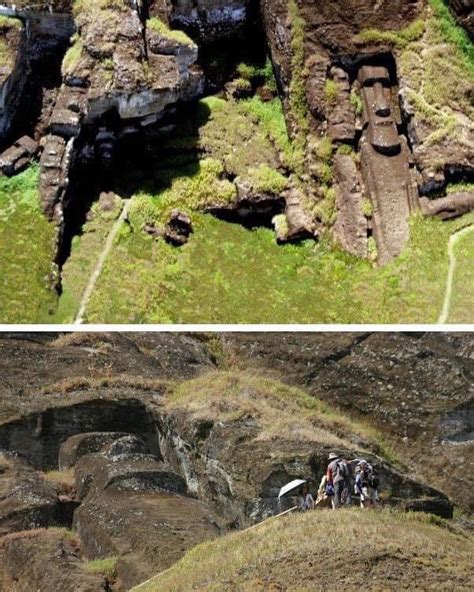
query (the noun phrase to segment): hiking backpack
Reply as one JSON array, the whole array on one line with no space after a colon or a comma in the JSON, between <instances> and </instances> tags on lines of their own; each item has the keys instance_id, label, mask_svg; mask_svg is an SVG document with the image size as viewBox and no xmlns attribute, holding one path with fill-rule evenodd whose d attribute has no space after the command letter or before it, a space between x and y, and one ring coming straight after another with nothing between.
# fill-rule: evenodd
<instances>
[{"instance_id":1,"label":"hiking backpack","mask_svg":"<svg viewBox=\"0 0 474 592\"><path fill-rule=\"evenodd\" d=\"M369 486L373 488L373 489L377 489L379 486L380 482L377 470L373 467L369 466L369 473L367 481L368 481Z\"/></svg>"}]
</instances>

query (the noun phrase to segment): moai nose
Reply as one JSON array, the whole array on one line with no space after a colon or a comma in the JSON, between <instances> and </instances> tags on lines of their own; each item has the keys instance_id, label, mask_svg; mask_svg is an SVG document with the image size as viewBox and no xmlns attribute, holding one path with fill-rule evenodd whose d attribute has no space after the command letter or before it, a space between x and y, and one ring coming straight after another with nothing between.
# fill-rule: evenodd
<instances>
[{"instance_id":1,"label":"moai nose","mask_svg":"<svg viewBox=\"0 0 474 592\"><path fill-rule=\"evenodd\" d=\"M375 114L380 117L389 117L391 113L390 105L385 98L383 86L380 82L374 83L374 99L375 97L374 106Z\"/></svg>"}]
</instances>

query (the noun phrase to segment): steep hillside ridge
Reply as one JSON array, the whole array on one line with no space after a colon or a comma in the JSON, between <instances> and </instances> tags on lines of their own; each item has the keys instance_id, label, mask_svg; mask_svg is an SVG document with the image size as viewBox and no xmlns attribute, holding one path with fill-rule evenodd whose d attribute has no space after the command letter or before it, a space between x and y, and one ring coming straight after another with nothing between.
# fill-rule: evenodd
<instances>
[{"instance_id":1,"label":"steep hillside ridge","mask_svg":"<svg viewBox=\"0 0 474 592\"><path fill-rule=\"evenodd\" d=\"M340 590L349 592L362 587L368 591L410 589L416 580L418 590L450 590L453 586L460 591L470 591L470 551L473 535L452 530L443 523L430 523L430 519L386 513L363 513L348 511L341 514L336 521L330 510L296 516L292 515L275 520L247 532L233 534L214 542L201 545L189 553L174 567L133 590L139 592L202 590L262 590L313 590L322 587L330 592Z\"/></svg>"},{"instance_id":2,"label":"steep hillside ridge","mask_svg":"<svg viewBox=\"0 0 474 592\"><path fill-rule=\"evenodd\" d=\"M7 334L0 339L4 379L0 407L0 535L0 557L5 591L14 579L41 587L44 581L37 568L51 550L63 546L65 551L51 567L51 578L61 581L60 571L75 580L90 569L103 576L104 585L123 591L174 565L191 548L231 530L246 528L291 506L293 500L276 501L281 486L295 478L306 478L314 491L326 469L328 454L335 451L347 458L366 458L378 467L381 481L380 496L384 510L425 512L452 519L453 503L446 493L465 509L470 509L469 476L462 473L469 445L469 394L464 382L470 377L471 336L418 335L350 334L306 335L270 334L264 335L80 334L49 336ZM431 371L432 387L430 397L417 399L406 443L396 430L400 415L393 410L411 404L408 396L417 364L421 390ZM434 419L441 408L446 441L435 445L440 462L446 462L447 449L458 471L437 475L431 456ZM380 390L381 376L390 367L396 406ZM15 553L30 553L33 559L20 577ZM451 376L446 384L428 363L435 358ZM73 528L75 534L50 534L37 529L52 527ZM364 414L359 398L366 391L371 412ZM464 491L449 488L454 476ZM71 555L71 535L78 561ZM422 419L424 434L414 427ZM350 390L354 391L354 408L350 406ZM453 574L463 586L462 572ZM389 422L382 422L384 408Z\"/></svg>"},{"instance_id":3,"label":"steep hillside ridge","mask_svg":"<svg viewBox=\"0 0 474 592\"><path fill-rule=\"evenodd\" d=\"M421 472L429 482L435 483L472 511L472 427L473 338L468 334L399 334L285 334L281 335L225 336L224 340L229 346L229 359L246 367L257 367L273 373L285 382L300 385L319 398L377 426L393 441L398 452L416 474Z\"/></svg>"}]
</instances>

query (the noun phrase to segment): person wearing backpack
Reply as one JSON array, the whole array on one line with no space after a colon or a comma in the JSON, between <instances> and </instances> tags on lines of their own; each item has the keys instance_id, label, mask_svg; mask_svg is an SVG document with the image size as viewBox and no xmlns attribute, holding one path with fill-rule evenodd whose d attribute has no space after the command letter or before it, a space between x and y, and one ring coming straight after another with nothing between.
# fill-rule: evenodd
<instances>
[{"instance_id":1,"label":"person wearing backpack","mask_svg":"<svg viewBox=\"0 0 474 592\"><path fill-rule=\"evenodd\" d=\"M330 453L328 458L329 462L326 475L327 481L326 490L332 493L332 508L335 509L340 508L344 502L343 494L350 488L350 476L347 462L340 458L340 456L335 453Z\"/></svg>"},{"instance_id":2,"label":"person wearing backpack","mask_svg":"<svg viewBox=\"0 0 474 592\"><path fill-rule=\"evenodd\" d=\"M356 493L358 493L360 497L360 504L362 508L373 507L378 503L378 493L379 481L378 474L375 468L366 461L361 459L356 468L356 478L355 487Z\"/></svg>"}]
</instances>

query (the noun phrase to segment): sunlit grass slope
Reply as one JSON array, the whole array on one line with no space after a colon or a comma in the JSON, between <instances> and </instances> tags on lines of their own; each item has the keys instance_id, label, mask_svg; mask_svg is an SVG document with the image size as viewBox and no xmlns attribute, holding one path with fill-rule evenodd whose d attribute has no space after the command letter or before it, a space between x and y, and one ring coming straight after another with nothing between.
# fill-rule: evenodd
<instances>
[{"instance_id":1,"label":"sunlit grass slope","mask_svg":"<svg viewBox=\"0 0 474 592\"><path fill-rule=\"evenodd\" d=\"M472 589L472 557L473 537L447 526L442 520L421 514L404 514L392 511L362 511L355 509L339 512L336 517L330 509L278 518L251 530L229 535L209 543L202 544L188 552L177 564L145 585L135 588L136 592L188 592L192 590L220 591L304 591L315 590L352 592L360 589L378 592L408 590L467 591Z\"/></svg>"},{"instance_id":2,"label":"sunlit grass slope","mask_svg":"<svg viewBox=\"0 0 474 592\"><path fill-rule=\"evenodd\" d=\"M56 297L50 287L50 275L53 269L56 232L53 223L48 222L42 213L40 207L37 187L39 170L35 165L14 178L0 177L0 267L1 271L0 294L0 321L4 323L33 323L48 317L48 311L55 309Z\"/></svg>"}]
</instances>

